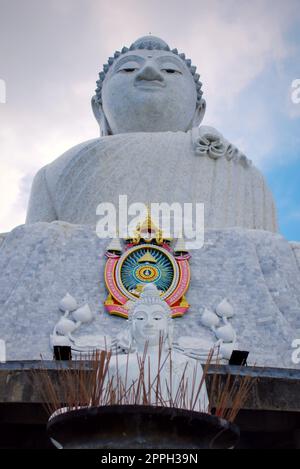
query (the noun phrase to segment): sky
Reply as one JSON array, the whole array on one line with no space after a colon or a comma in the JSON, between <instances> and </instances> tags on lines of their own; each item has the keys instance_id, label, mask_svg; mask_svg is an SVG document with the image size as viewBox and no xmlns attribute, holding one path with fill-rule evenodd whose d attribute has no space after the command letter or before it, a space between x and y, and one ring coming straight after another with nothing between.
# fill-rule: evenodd
<instances>
[{"instance_id":1,"label":"sky","mask_svg":"<svg viewBox=\"0 0 300 469\"><path fill-rule=\"evenodd\" d=\"M164 39L169 45L190 57L200 73L207 109L203 124L215 127L246 154L263 173L274 195L277 206L280 231L287 239L300 241L300 104L292 101L292 82L300 77L300 0L184 0L126 0L0 0L0 232L5 232L24 222L32 179L39 168L52 161L73 145L99 135L99 129L91 111L90 100L94 92L97 75L110 55L141 36L151 33Z\"/></svg>"}]
</instances>

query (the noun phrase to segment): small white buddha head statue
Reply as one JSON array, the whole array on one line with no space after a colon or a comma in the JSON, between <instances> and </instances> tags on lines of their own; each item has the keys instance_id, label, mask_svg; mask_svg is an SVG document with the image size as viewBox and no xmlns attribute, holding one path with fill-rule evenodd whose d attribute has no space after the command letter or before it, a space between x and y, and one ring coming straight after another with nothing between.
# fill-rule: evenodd
<instances>
[{"instance_id":1,"label":"small white buddha head statue","mask_svg":"<svg viewBox=\"0 0 300 469\"><path fill-rule=\"evenodd\" d=\"M196 67L191 64L191 60L186 58L184 54L179 54L176 48L171 50L167 44L159 38L150 35L138 39L128 48L124 47L121 52L117 51L103 67L103 71L99 73L97 84L96 94L92 99L92 106L94 114L100 126L102 135L136 132L187 131L193 127L199 126L204 116L206 104L202 96L200 77L196 72Z\"/></svg>"},{"instance_id":2,"label":"small white buddha head statue","mask_svg":"<svg viewBox=\"0 0 300 469\"><path fill-rule=\"evenodd\" d=\"M172 344L172 340L173 330L172 325L171 310L169 306L160 296L159 291L153 283L146 284L138 300L134 302L129 312L129 328L131 339L131 348L143 351L146 345L148 348L159 347L160 343L164 344L164 346L170 349Z\"/></svg>"}]
</instances>

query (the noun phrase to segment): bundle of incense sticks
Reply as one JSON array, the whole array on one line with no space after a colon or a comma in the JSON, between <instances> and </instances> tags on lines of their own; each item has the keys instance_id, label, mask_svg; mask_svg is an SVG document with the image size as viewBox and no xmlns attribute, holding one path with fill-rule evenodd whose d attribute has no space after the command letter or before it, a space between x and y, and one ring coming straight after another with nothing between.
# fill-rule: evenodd
<instances>
[{"instance_id":1,"label":"bundle of incense sticks","mask_svg":"<svg viewBox=\"0 0 300 469\"><path fill-rule=\"evenodd\" d=\"M199 397L203 388L206 384L209 370L215 351L211 349L205 364L195 361L192 377L187 375L187 365L183 370L179 379L177 369L176 389L174 389L174 367L171 350L166 356L162 354L163 345L161 340L158 352L158 366L153 374L146 344L142 355L137 355L138 371L135 381L128 381L129 354L127 358L125 377L119 374L118 355L113 356L110 351L96 351L66 362L56 361L57 370L48 370L41 361L41 367L32 370L32 376L36 387L40 392L44 405L49 415L85 407L117 405L151 405L176 408L213 414L230 422L234 421L239 411L243 406L256 380L250 376L238 374L233 376L229 373L225 375L219 372L219 360L213 368L215 373L209 372L210 384L209 401L203 410L201 406ZM168 365L169 376L161 372L165 365ZM112 374L109 367L112 363L112 357L115 361ZM196 377L201 371L202 375L200 380Z\"/></svg>"}]
</instances>

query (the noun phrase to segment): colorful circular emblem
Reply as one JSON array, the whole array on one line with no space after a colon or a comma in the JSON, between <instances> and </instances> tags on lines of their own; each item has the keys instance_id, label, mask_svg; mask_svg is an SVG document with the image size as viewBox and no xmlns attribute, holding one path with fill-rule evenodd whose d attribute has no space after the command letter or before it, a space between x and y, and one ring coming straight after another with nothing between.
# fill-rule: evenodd
<instances>
[{"instance_id":1,"label":"colorful circular emblem","mask_svg":"<svg viewBox=\"0 0 300 469\"><path fill-rule=\"evenodd\" d=\"M177 285L179 276L179 271L178 266L172 255L164 248L154 245L142 244L129 249L121 256L116 266L116 279L118 287L123 294L132 299L136 299L141 290L142 286L150 282L154 283L161 292L162 298L166 298L173 292Z\"/></svg>"},{"instance_id":2,"label":"colorful circular emblem","mask_svg":"<svg viewBox=\"0 0 300 469\"><path fill-rule=\"evenodd\" d=\"M104 305L109 314L116 315L124 318L128 318L130 307L135 300L139 297L145 285L149 283L154 283L160 292L161 297L171 308L173 318L183 316L189 307L185 294L188 288L190 280L189 253L185 248L183 240L177 240L176 245L172 248L170 238L165 238L161 230L156 227L148 213L145 221L137 226L135 233L131 238L126 239L124 249L118 237L110 242L106 252L105 281L108 292Z\"/></svg>"}]
</instances>

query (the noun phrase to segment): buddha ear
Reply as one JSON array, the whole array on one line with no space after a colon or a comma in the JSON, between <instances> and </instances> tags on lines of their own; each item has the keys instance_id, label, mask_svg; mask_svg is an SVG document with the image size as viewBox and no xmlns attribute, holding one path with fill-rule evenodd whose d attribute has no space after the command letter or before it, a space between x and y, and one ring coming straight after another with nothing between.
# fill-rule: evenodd
<instances>
[{"instance_id":1,"label":"buddha ear","mask_svg":"<svg viewBox=\"0 0 300 469\"><path fill-rule=\"evenodd\" d=\"M91 102L93 113L100 127L101 136L111 135L112 133L104 113L102 106L98 101L96 96L97 95L93 96Z\"/></svg>"},{"instance_id":2,"label":"buddha ear","mask_svg":"<svg viewBox=\"0 0 300 469\"><path fill-rule=\"evenodd\" d=\"M206 102L204 99L200 99L202 100L198 103L197 103L195 112L192 123L192 127L199 127L204 117L206 109Z\"/></svg>"}]
</instances>

